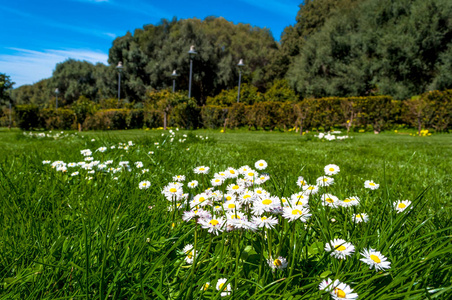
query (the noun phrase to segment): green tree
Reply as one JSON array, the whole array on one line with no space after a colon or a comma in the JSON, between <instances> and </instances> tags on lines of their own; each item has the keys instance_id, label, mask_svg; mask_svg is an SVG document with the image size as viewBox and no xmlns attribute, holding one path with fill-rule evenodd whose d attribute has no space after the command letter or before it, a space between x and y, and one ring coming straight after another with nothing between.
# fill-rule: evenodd
<instances>
[{"instance_id":1,"label":"green tree","mask_svg":"<svg viewBox=\"0 0 452 300\"><path fill-rule=\"evenodd\" d=\"M10 76L3 73L0 73L0 106L8 104L12 99L11 98L11 93L13 86L16 83L11 80Z\"/></svg>"}]
</instances>

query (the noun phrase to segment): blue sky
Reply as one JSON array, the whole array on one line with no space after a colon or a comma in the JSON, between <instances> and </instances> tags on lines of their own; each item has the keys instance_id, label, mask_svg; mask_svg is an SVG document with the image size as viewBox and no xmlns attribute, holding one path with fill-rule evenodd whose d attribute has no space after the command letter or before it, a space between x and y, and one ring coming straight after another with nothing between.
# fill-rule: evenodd
<instances>
[{"instance_id":1,"label":"blue sky","mask_svg":"<svg viewBox=\"0 0 452 300\"><path fill-rule=\"evenodd\" d=\"M25 84L31 84L41 79L50 77L56 64L70 58L89 61L107 63L109 49L115 38L146 24L157 24L162 18L171 19L175 16L180 20L194 17L203 19L207 16L220 16L235 23L249 23L256 26L269 28L277 41L285 27L294 24L301 0L198 0L162 0L158 1L148 0L20 0L11 1L0 0L0 19L4 25L0 33L0 73L6 73L16 83L15 87Z\"/></svg>"}]
</instances>

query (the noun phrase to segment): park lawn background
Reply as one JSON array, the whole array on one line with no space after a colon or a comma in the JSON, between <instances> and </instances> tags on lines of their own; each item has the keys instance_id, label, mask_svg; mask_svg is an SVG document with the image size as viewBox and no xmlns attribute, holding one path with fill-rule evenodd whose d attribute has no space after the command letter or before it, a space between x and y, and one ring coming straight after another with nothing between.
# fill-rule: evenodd
<instances>
[{"instance_id":1,"label":"park lawn background","mask_svg":"<svg viewBox=\"0 0 452 300\"><path fill-rule=\"evenodd\" d=\"M402 228L392 241L397 219L390 217L382 227L392 234L385 236L392 244L382 241L382 247L390 248L396 241L404 245L404 251L426 249L433 254L430 263L418 270L413 266L420 262L412 257L398 264L398 276L392 279L393 285L382 279L372 290L367 290L356 281L358 293L366 299L394 299L408 297L423 299L428 290L435 290L439 298L451 295L451 258L445 254L452 251L450 240L451 229L452 139L449 134L439 134L426 137L418 137L390 132L378 134L354 133L349 140L331 142L291 133L233 130L222 133L213 130L177 131L177 138L189 133L188 142L172 146L159 130L141 130L77 133L77 136L58 140L25 137L21 132L2 129L0 133L0 174L2 206L0 257L0 296L25 299L72 297L77 298L113 297L118 298L168 298L201 297L198 286L208 279L213 267L215 280L225 274L232 278L235 268L234 259L220 269L213 261L193 274L186 268L181 267L177 253L190 239L192 226L179 222L171 229L172 221L166 211L167 204L160 192L174 175L183 174L194 180L193 168L201 165L210 166L212 174L228 167L252 166L259 159L265 159L269 165L266 171L272 177L267 190L278 196L296 191L296 177L301 176L312 183L323 174L323 166L336 163L341 170L334 184L341 187L334 193L341 198L355 194L367 200L369 212L379 213L380 207L397 200L416 200L417 211L410 216L409 224L419 229ZM132 141L137 147L127 153L117 152L108 159L142 161L151 172L138 176L126 174L115 181L99 177L90 182L62 175L41 164L43 160L82 161L80 150L97 148ZM276 279L269 272L263 280L269 285L258 288L254 277L248 273L247 281L238 283L236 298L283 296L309 299L317 285L295 284L297 277L288 284L279 282L271 284ZM326 270L335 273L342 272L344 277L374 278L367 273L353 274L355 260L343 265L319 265L319 273L309 273L312 283ZM380 184L380 189L372 192L363 189L364 180L373 180ZM138 183L148 179L152 185L148 190L138 190ZM370 240L376 237L368 230L359 232ZM154 143L166 140L166 146L157 149ZM405 230L412 235L413 245L403 234ZM215 292L206 298L219 297ZM299 269L313 266L300 264ZM242 272L253 272L244 267Z\"/></svg>"}]
</instances>

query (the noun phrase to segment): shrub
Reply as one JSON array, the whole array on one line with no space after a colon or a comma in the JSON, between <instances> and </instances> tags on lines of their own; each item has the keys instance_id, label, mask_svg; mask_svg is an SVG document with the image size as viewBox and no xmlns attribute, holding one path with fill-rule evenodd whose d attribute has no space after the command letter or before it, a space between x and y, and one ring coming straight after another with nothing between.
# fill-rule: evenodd
<instances>
[{"instance_id":1,"label":"shrub","mask_svg":"<svg viewBox=\"0 0 452 300\"><path fill-rule=\"evenodd\" d=\"M215 129L216 128L223 127L226 119L228 115L228 108L217 106L203 106L201 110L201 118L203 127L207 128L211 128Z\"/></svg>"},{"instance_id":2,"label":"shrub","mask_svg":"<svg viewBox=\"0 0 452 300\"><path fill-rule=\"evenodd\" d=\"M74 111L70 109L60 108L56 109L50 108L52 109L41 109L40 114L41 123L45 129L49 130L60 129L58 130L72 129L76 129L76 115Z\"/></svg>"},{"instance_id":3,"label":"shrub","mask_svg":"<svg viewBox=\"0 0 452 300\"><path fill-rule=\"evenodd\" d=\"M228 127L233 128L235 128L247 125L246 115L247 107L245 104L241 103L234 103L228 110L227 121L226 123Z\"/></svg>"},{"instance_id":4,"label":"shrub","mask_svg":"<svg viewBox=\"0 0 452 300\"><path fill-rule=\"evenodd\" d=\"M27 104L25 105L17 105L15 109L16 113L17 120L17 124L21 129L28 130L41 127L39 115L39 110L37 106L32 104Z\"/></svg>"},{"instance_id":5,"label":"shrub","mask_svg":"<svg viewBox=\"0 0 452 300\"><path fill-rule=\"evenodd\" d=\"M127 129L127 123L126 119L127 119L128 109L108 109L106 110L101 110L97 111L94 115L87 117L82 127L88 129L101 130L112 130Z\"/></svg>"}]
</instances>

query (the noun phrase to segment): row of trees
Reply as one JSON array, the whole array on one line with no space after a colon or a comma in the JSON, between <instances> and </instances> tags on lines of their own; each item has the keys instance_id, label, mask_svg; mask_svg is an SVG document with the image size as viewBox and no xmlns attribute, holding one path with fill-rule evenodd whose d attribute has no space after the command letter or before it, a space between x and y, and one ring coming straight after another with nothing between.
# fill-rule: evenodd
<instances>
[{"instance_id":1,"label":"row of trees","mask_svg":"<svg viewBox=\"0 0 452 300\"><path fill-rule=\"evenodd\" d=\"M171 73L175 68L181 76L177 80L177 88L184 90L188 88L189 59L188 52L190 45L194 45L198 53L194 58L192 94L199 106L207 104L231 104L238 80L237 63L242 57L247 65L243 68L242 80L245 90L257 91L261 95L254 99L244 96L243 101L248 104L265 100L281 101L305 98L336 96L342 97L354 96L390 95L397 99L407 99L430 90L452 88L452 0L305 0L299 7L295 25L287 27L281 37L281 43L277 43L269 30L245 24L234 24L222 18L209 17L205 19L163 20L158 25L148 25L115 39L109 53L109 66L70 59L57 65L51 78L13 90L13 97L16 104L34 104L40 107L52 107L55 100L54 90L58 87L61 93L59 97L63 105L70 105L82 96L97 102L116 96L118 78L115 67L119 61L123 61L124 69L121 85L124 99L138 108L142 106L148 92L169 88L172 84Z\"/></svg>"}]
</instances>

